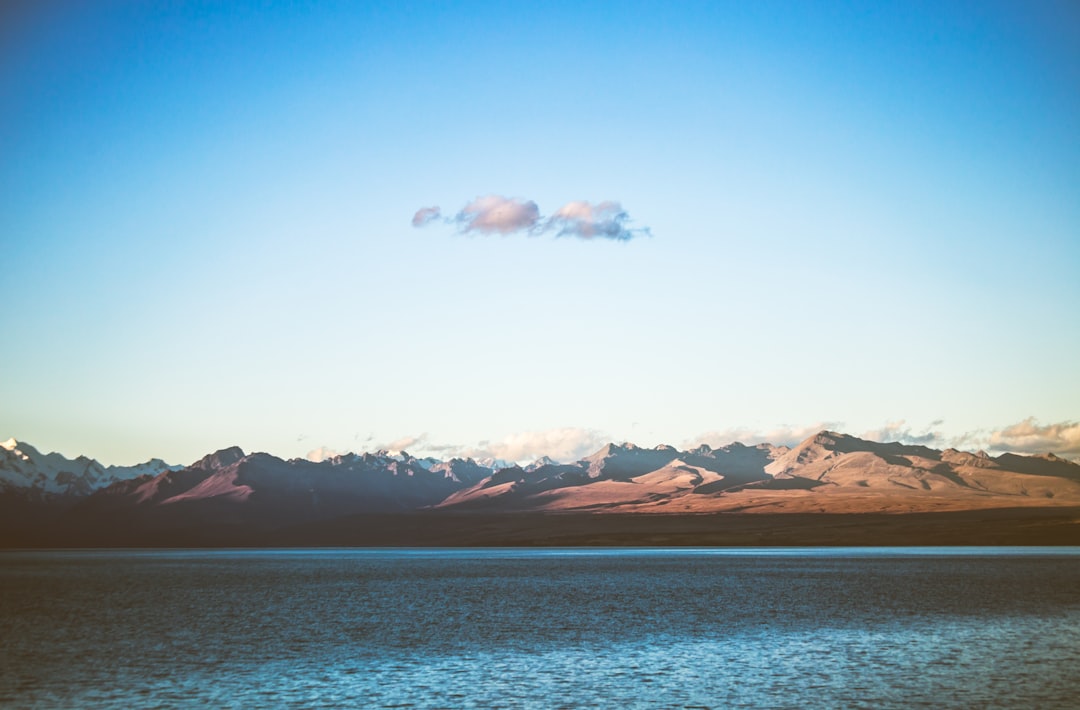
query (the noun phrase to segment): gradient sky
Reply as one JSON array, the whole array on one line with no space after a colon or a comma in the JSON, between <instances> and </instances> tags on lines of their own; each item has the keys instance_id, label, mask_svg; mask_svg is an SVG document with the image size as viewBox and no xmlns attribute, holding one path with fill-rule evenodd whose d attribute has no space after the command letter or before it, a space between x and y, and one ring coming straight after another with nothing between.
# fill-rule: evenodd
<instances>
[{"instance_id":1,"label":"gradient sky","mask_svg":"<svg viewBox=\"0 0 1080 710\"><path fill-rule=\"evenodd\" d=\"M48 449L127 464L156 455L183 464L231 443L287 457L409 443L411 452L573 456L608 439L648 444L792 437L825 425L855 434L1009 448L1008 431L1035 436L1014 450L1080 449L1080 10L1071 2L948 3L575 2L562 3L50 3L4 4L0 24L0 432ZM571 201L618 201L639 233L624 241L540 233L485 234L439 220L419 230L409 223L418 208L439 205L448 217L488 194L535 202L544 218Z\"/></svg>"}]
</instances>

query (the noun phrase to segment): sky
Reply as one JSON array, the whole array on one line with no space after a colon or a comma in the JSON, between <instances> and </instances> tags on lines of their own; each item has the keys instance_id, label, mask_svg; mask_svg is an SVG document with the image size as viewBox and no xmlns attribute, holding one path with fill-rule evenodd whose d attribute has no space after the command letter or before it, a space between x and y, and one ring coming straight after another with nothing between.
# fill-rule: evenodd
<instances>
[{"instance_id":1,"label":"sky","mask_svg":"<svg viewBox=\"0 0 1080 710\"><path fill-rule=\"evenodd\" d=\"M0 432L41 448L125 465L156 456L182 464L230 444L291 458L405 446L413 454L577 458L612 440L651 446L795 441L823 427L872 438L1080 457L1080 9L1072 2L385 2L103 2L4 3L0 30Z\"/></svg>"}]
</instances>

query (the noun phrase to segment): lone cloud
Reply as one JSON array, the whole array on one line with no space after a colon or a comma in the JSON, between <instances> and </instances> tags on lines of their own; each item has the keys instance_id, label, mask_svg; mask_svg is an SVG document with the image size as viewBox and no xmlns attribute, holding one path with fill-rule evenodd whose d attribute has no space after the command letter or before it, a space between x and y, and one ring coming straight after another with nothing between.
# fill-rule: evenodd
<instances>
[{"instance_id":1,"label":"lone cloud","mask_svg":"<svg viewBox=\"0 0 1080 710\"><path fill-rule=\"evenodd\" d=\"M426 225L432 221L439 219L441 216L441 209L437 206L420 208L414 215L412 219L412 225L415 227L421 227Z\"/></svg>"},{"instance_id":2,"label":"lone cloud","mask_svg":"<svg viewBox=\"0 0 1080 710\"><path fill-rule=\"evenodd\" d=\"M533 229L540 219L539 209L535 202L492 195L477 198L468 204L455 216L454 221L459 225L462 232L498 233L504 235Z\"/></svg>"},{"instance_id":3,"label":"lone cloud","mask_svg":"<svg viewBox=\"0 0 1080 710\"><path fill-rule=\"evenodd\" d=\"M414 214L412 221L413 227L423 227L435 221L456 225L461 233L474 233L507 235L521 233L532 235L553 231L558 236L571 236L583 239L601 238L622 241L651 233L647 227L629 227L630 216L617 201L605 201L594 204L582 200L568 202L547 219L542 217L535 201L487 194L465 205L453 218L443 217L440 208L436 206L422 208Z\"/></svg>"}]
</instances>

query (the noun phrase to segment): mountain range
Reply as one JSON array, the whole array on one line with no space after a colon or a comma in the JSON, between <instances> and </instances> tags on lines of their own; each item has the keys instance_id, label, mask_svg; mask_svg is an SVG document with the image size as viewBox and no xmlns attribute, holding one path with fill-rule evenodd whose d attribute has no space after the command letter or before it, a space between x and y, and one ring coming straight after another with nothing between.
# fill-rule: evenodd
<instances>
[{"instance_id":1,"label":"mountain range","mask_svg":"<svg viewBox=\"0 0 1080 710\"><path fill-rule=\"evenodd\" d=\"M443 461L390 452L339 455L317 463L302 459L284 460L266 453L246 453L236 446L216 451L187 466L174 466L157 459L131 467L104 466L87 457L69 459L12 439L0 445L0 535L18 541L28 530L50 528L78 531L121 528L133 535L183 529L277 530L373 515L422 513L455 515L554 514L859 513L920 513L1008 508L1080 507L1080 464L1054 456L988 455L893 442L881 443L823 430L793 447L733 443L716 449L705 445L682 451L670 446L644 448L629 444L609 444L592 455L569 464L545 458L526 466L458 458Z\"/></svg>"},{"instance_id":2,"label":"mountain range","mask_svg":"<svg viewBox=\"0 0 1080 710\"><path fill-rule=\"evenodd\" d=\"M170 465L157 458L132 466L105 466L94 460L84 456L69 459L58 453L43 454L31 445L11 439L0 443L0 493L20 491L25 495L40 499L52 496L72 496L87 495L94 491L120 481L185 468L181 466Z\"/></svg>"}]
</instances>

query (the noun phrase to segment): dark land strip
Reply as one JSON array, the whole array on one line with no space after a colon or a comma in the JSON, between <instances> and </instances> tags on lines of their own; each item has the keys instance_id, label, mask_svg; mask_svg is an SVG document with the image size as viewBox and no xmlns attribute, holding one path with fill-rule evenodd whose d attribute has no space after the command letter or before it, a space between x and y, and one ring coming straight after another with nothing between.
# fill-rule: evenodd
<instances>
[{"instance_id":1,"label":"dark land strip","mask_svg":"<svg viewBox=\"0 0 1080 710\"><path fill-rule=\"evenodd\" d=\"M936 513L881 514L844 513L778 514L724 513L691 515L544 513L471 514L431 512L392 514L366 514L286 527L218 524L165 528L100 521L85 526L11 527L0 522L0 548L175 547L449 547L712 546L726 547L825 546L995 546L1080 545L1080 508L1018 508Z\"/></svg>"}]
</instances>

